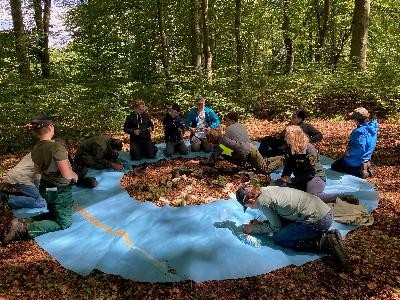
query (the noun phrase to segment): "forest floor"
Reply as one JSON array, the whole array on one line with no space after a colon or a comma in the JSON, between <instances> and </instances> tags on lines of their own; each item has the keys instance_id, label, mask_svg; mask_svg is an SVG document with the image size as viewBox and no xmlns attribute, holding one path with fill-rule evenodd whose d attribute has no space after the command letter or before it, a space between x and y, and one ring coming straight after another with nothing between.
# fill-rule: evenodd
<instances>
[{"instance_id":1,"label":"forest floor","mask_svg":"<svg viewBox=\"0 0 400 300\"><path fill-rule=\"evenodd\" d=\"M198 283L190 281L179 283L167 283L159 284L141 283L124 279L119 276L105 274L99 271L95 271L84 277L62 267L32 240L15 242L5 247L0 247L0 299L222 299L396 299L400 299L400 207L399 146L400 126L399 122L381 121L378 145L373 158L375 166L375 177L369 180L379 191L379 205L373 214L376 222L371 226L358 228L346 236L345 244L349 252L349 267L346 271L340 272L334 269L325 258L300 266L291 266L266 274L254 277L232 280L211 281ZM323 132L324 140L317 145L321 154L334 158L340 157L344 152L349 135L354 125L351 121L321 120L316 119L309 121ZM246 122L252 139L258 140L264 136L279 132L286 124L282 122L269 122L265 120L251 119ZM3 170L14 166L21 155L9 154L0 157L0 165ZM242 263L246 263L246 257L241 257ZM220 188L216 181L216 189Z\"/></svg>"}]
</instances>

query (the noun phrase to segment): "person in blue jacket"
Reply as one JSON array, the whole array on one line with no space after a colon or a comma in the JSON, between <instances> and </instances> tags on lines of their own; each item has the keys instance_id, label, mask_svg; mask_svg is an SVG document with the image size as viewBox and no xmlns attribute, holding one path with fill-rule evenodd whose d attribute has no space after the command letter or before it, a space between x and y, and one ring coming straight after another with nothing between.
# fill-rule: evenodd
<instances>
[{"instance_id":1,"label":"person in blue jacket","mask_svg":"<svg viewBox=\"0 0 400 300\"><path fill-rule=\"evenodd\" d=\"M205 100L202 96L197 99L197 107L190 110L187 115L185 125L186 129L190 130L191 134L190 138L191 150L195 152L202 150L206 152L210 152L213 146L207 141L206 136L206 132L211 128L215 128L219 127L221 123L219 118L213 110L205 105Z\"/></svg>"},{"instance_id":2,"label":"person in blue jacket","mask_svg":"<svg viewBox=\"0 0 400 300\"><path fill-rule=\"evenodd\" d=\"M331 165L331 169L337 171L347 173L362 178L373 177L373 170L371 164L371 156L376 146L378 133L378 123L376 119L370 120L370 114L364 107L358 107L348 116L355 121L358 126L352 131L345 155Z\"/></svg>"},{"instance_id":3,"label":"person in blue jacket","mask_svg":"<svg viewBox=\"0 0 400 300\"><path fill-rule=\"evenodd\" d=\"M185 126L183 124L181 117L179 116L180 110L180 106L177 104L173 104L170 110L168 110L165 116L163 121L165 141L166 145L165 155L169 157L170 156L177 152L181 154L188 154L188 149L183 138L182 134L185 130Z\"/></svg>"}]
</instances>

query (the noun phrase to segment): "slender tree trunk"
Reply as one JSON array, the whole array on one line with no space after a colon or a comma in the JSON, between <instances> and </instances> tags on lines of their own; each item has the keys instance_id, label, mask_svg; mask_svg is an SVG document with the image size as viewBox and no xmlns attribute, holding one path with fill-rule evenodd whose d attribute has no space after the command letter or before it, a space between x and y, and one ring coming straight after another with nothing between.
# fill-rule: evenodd
<instances>
[{"instance_id":1,"label":"slender tree trunk","mask_svg":"<svg viewBox=\"0 0 400 300\"><path fill-rule=\"evenodd\" d=\"M192 0L192 40L191 50L192 60L192 65L199 73L201 70L202 59L201 48L201 44L200 21L200 4L199 0Z\"/></svg>"},{"instance_id":2,"label":"slender tree trunk","mask_svg":"<svg viewBox=\"0 0 400 300\"><path fill-rule=\"evenodd\" d=\"M321 12L318 4L318 0L317 0L316 7L317 13L318 35L317 41L316 44L316 48L315 61L320 64L322 57L322 52L325 45L326 38L326 34L328 29L328 24L330 9L330 0L324 0L324 3L322 13Z\"/></svg>"},{"instance_id":3,"label":"slender tree trunk","mask_svg":"<svg viewBox=\"0 0 400 300\"><path fill-rule=\"evenodd\" d=\"M236 53L237 83L237 94L238 98L241 97L241 92L243 77L243 61L244 57L242 41L241 36L241 25L242 5L242 1L240 0L235 0L236 7L235 20L235 26L236 48Z\"/></svg>"},{"instance_id":4,"label":"slender tree trunk","mask_svg":"<svg viewBox=\"0 0 400 300\"><path fill-rule=\"evenodd\" d=\"M162 52L162 61L164 72L166 79L166 83L167 91L170 87L170 76L168 48L167 38L165 32L164 26L164 22L163 5L162 0L157 0L158 23L159 27L159 32L161 44Z\"/></svg>"},{"instance_id":5,"label":"slender tree trunk","mask_svg":"<svg viewBox=\"0 0 400 300\"><path fill-rule=\"evenodd\" d=\"M289 15L291 4L291 0L286 0L284 1L283 22L282 27L284 38L284 42L286 55L285 66L285 73L290 75L293 71L294 60L294 56L293 41L290 35L290 15Z\"/></svg>"},{"instance_id":6,"label":"slender tree trunk","mask_svg":"<svg viewBox=\"0 0 400 300\"><path fill-rule=\"evenodd\" d=\"M50 18L51 0L44 0L44 8L42 8L42 0L33 0L34 14L38 43L38 56L41 63L42 75L43 78L50 78L50 68L49 49L48 44L49 26Z\"/></svg>"},{"instance_id":7,"label":"slender tree trunk","mask_svg":"<svg viewBox=\"0 0 400 300\"><path fill-rule=\"evenodd\" d=\"M31 76L30 64L28 56L28 52L27 39L24 30L23 18L22 13L21 0L10 0L11 13L13 22L13 27L16 40L16 52L19 65L18 70L21 77L27 78Z\"/></svg>"},{"instance_id":8,"label":"slender tree trunk","mask_svg":"<svg viewBox=\"0 0 400 300\"><path fill-rule=\"evenodd\" d=\"M212 81L212 55L210 45L209 31L208 12L208 0L202 0L201 7L202 11L203 31L203 50L205 61L205 68L207 72L207 77L210 82Z\"/></svg>"},{"instance_id":9,"label":"slender tree trunk","mask_svg":"<svg viewBox=\"0 0 400 300\"><path fill-rule=\"evenodd\" d=\"M353 14L352 27L352 34L350 56L352 62L356 69L362 71L366 71L366 56L367 52L368 32L369 19L370 7L370 0L355 0L355 5Z\"/></svg>"}]
</instances>

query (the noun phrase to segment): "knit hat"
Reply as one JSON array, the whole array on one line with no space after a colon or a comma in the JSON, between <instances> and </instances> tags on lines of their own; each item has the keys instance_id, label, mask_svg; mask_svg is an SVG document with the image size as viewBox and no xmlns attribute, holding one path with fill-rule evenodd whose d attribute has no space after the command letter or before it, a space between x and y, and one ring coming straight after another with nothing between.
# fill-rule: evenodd
<instances>
[{"instance_id":1,"label":"knit hat","mask_svg":"<svg viewBox=\"0 0 400 300\"><path fill-rule=\"evenodd\" d=\"M243 206L244 212L246 212L247 207L245 205L246 200L248 197L248 193L242 185L236 192L236 198L239 203Z\"/></svg>"},{"instance_id":2,"label":"knit hat","mask_svg":"<svg viewBox=\"0 0 400 300\"><path fill-rule=\"evenodd\" d=\"M370 115L368 111L363 107L359 107L355 109L354 110L353 112L349 114L349 118L354 119L363 120L369 118Z\"/></svg>"}]
</instances>

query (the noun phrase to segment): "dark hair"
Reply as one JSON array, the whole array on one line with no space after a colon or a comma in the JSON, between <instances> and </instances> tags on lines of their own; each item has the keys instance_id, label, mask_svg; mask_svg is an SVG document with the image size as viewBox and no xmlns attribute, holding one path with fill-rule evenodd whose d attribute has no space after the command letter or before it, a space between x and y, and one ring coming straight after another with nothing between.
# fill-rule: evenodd
<instances>
[{"instance_id":1,"label":"dark hair","mask_svg":"<svg viewBox=\"0 0 400 300\"><path fill-rule=\"evenodd\" d=\"M123 144L121 140L112 138L110 141L110 145L112 150L114 150L121 151L122 149Z\"/></svg>"},{"instance_id":2,"label":"dark hair","mask_svg":"<svg viewBox=\"0 0 400 300\"><path fill-rule=\"evenodd\" d=\"M304 110L300 109L295 109L297 110L294 110L293 114L300 118L304 121L306 118L306 114Z\"/></svg>"},{"instance_id":3,"label":"dark hair","mask_svg":"<svg viewBox=\"0 0 400 300\"><path fill-rule=\"evenodd\" d=\"M175 103L173 104L172 104L171 108L173 109L171 110L176 110L178 112L182 111L181 110L180 106L178 105L180 104Z\"/></svg>"},{"instance_id":4,"label":"dark hair","mask_svg":"<svg viewBox=\"0 0 400 300\"><path fill-rule=\"evenodd\" d=\"M235 112L232 111L228 113L225 117L225 119L227 119L231 120L235 122L238 122L238 114Z\"/></svg>"},{"instance_id":5,"label":"dark hair","mask_svg":"<svg viewBox=\"0 0 400 300\"><path fill-rule=\"evenodd\" d=\"M216 144L222 136L222 132L218 129L217 128L213 128L209 130L208 130L206 134L206 138L208 142L212 144Z\"/></svg>"}]
</instances>

